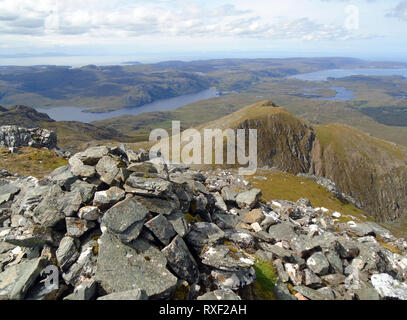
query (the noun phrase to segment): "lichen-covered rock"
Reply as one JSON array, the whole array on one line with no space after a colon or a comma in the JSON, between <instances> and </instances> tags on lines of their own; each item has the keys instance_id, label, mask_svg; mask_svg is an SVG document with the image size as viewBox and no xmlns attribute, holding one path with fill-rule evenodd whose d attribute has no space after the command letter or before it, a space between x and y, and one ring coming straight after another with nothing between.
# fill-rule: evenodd
<instances>
[{"instance_id":1,"label":"lichen-covered rock","mask_svg":"<svg viewBox=\"0 0 407 320\"><path fill-rule=\"evenodd\" d=\"M177 278L166 269L165 265L157 263L148 259L142 254L138 254L136 250L124 244L112 234L106 231L99 240L99 255L97 263L96 280L104 291L108 294L137 289L144 290L150 299L163 299L171 297L176 290Z\"/></svg>"},{"instance_id":2,"label":"lichen-covered rock","mask_svg":"<svg viewBox=\"0 0 407 320\"><path fill-rule=\"evenodd\" d=\"M198 266L195 260L192 255L189 251L187 246L180 236L176 236L173 240L169 245L162 250L162 253L167 257L168 263L171 268L180 279L187 280L191 284L195 283L198 278L199 274Z\"/></svg>"},{"instance_id":3,"label":"lichen-covered rock","mask_svg":"<svg viewBox=\"0 0 407 320\"><path fill-rule=\"evenodd\" d=\"M329 263L325 256L320 252L316 252L307 260L307 264L310 270L311 270L318 275L322 276L328 274L329 270Z\"/></svg>"},{"instance_id":4,"label":"lichen-covered rock","mask_svg":"<svg viewBox=\"0 0 407 320\"><path fill-rule=\"evenodd\" d=\"M168 245L175 236L176 232L173 227L164 216L164 215L161 214L146 222L145 225L164 245Z\"/></svg>"},{"instance_id":5,"label":"lichen-covered rock","mask_svg":"<svg viewBox=\"0 0 407 320\"><path fill-rule=\"evenodd\" d=\"M249 208L251 209L255 207L262 194L261 190L257 189L251 189L251 190L239 193L236 197L236 202L240 208Z\"/></svg>"},{"instance_id":6,"label":"lichen-covered rock","mask_svg":"<svg viewBox=\"0 0 407 320\"><path fill-rule=\"evenodd\" d=\"M145 219L149 212L144 206L139 203L133 198L127 198L127 199L118 203L108 210L103 216L102 221L103 225L107 227L108 230L119 237L122 241L129 242L135 240L139 235L143 226Z\"/></svg>"},{"instance_id":7,"label":"lichen-covered rock","mask_svg":"<svg viewBox=\"0 0 407 320\"><path fill-rule=\"evenodd\" d=\"M102 209L104 209L124 199L125 195L125 191L117 187L114 186L109 189L105 191L102 191L96 192L94 197L93 204L98 207Z\"/></svg>"},{"instance_id":8,"label":"lichen-covered rock","mask_svg":"<svg viewBox=\"0 0 407 320\"><path fill-rule=\"evenodd\" d=\"M191 230L188 234L186 238L187 243L191 246L198 252L206 245L211 245L215 243L219 240L225 238L225 233L216 225L212 223L202 222L198 222L193 225Z\"/></svg>"},{"instance_id":9,"label":"lichen-covered rock","mask_svg":"<svg viewBox=\"0 0 407 320\"><path fill-rule=\"evenodd\" d=\"M56 252L56 258L61 268L64 270L68 268L76 261L79 256L79 250L80 242L76 239L72 237L67 236L62 239Z\"/></svg>"},{"instance_id":10,"label":"lichen-covered rock","mask_svg":"<svg viewBox=\"0 0 407 320\"><path fill-rule=\"evenodd\" d=\"M389 274L376 274L371 277L372 284L380 296L381 298L388 299L392 299L407 300L407 283L401 283L397 280L392 278Z\"/></svg>"}]
</instances>

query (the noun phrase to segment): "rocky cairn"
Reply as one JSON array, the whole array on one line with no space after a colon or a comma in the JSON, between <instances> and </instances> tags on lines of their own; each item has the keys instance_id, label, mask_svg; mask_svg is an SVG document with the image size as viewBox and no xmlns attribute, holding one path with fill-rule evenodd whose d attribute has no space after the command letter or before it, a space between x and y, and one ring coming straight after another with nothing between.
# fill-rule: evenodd
<instances>
[{"instance_id":1,"label":"rocky cairn","mask_svg":"<svg viewBox=\"0 0 407 320\"><path fill-rule=\"evenodd\" d=\"M69 165L58 169L42 180L31 177L1 178L0 187L0 299L56 299L79 300L161 299L236 300L256 297L251 294L256 278L256 263L265 261L276 270L277 278L273 291L277 299L292 300L370 299L407 299L407 242L394 237L386 230L374 223L345 223L318 208L313 208L308 199L301 199L296 203L280 200L269 203L260 202L261 190L252 188L244 178L227 171L194 171L183 165L166 164L161 158L150 159L144 150L134 151L124 145L116 148L99 147L91 148L70 158Z\"/></svg>"},{"instance_id":2,"label":"rocky cairn","mask_svg":"<svg viewBox=\"0 0 407 320\"><path fill-rule=\"evenodd\" d=\"M58 155L62 157L66 157L70 156L69 152L57 148L57 135L55 131L45 129L41 128L25 128L13 125L8 125L6 126L0 126L0 147L9 148L11 153L18 153L18 148L22 147L45 148L50 150L54 150Z\"/></svg>"}]
</instances>

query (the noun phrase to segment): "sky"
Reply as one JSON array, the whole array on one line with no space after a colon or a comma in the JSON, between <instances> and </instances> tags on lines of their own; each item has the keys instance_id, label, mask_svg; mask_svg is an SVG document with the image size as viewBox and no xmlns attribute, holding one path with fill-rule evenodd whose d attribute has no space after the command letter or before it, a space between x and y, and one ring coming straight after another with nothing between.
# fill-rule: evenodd
<instances>
[{"instance_id":1,"label":"sky","mask_svg":"<svg viewBox=\"0 0 407 320\"><path fill-rule=\"evenodd\" d=\"M12 57L16 55L82 55L95 56L100 55L145 57L188 56L197 58L230 56L249 57L322 56L350 56L368 59L394 60L407 61L407 0L208 0L4 0L0 0L0 57Z\"/></svg>"}]
</instances>

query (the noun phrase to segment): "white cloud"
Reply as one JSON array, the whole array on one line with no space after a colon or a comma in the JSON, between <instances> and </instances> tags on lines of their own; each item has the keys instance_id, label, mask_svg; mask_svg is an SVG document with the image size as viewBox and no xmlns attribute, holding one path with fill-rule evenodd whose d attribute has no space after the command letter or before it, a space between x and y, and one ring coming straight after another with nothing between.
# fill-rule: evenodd
<instances>
[{"instance_id":1,"label":"white cloud","mask_svg":"<svg viewBox=\"0 0 407 320\"><path fill-rule=\"evenodd\" d=\"M287 18L273 21L267 20L263 17L249 10L243 10L234 5L230 4L211 6L189 1L175 1L175 5L170 1L147 1L105 0L90 0L86 1L72 0L0 0L0 23L1 35L13 35L17 34L49 37L74 35L93 38L114 37L135 37L153 35L180 37L233 37L267 39L284 39L327 40L357 38L362 36L345 30L342 26L320 23L308 17ZM78 42L84 40L77 37Z\"/></svg>"},{"instance_id":2,"label":"white cloud","mask_svg":"<svg viewBox=\"0 0 407 320\"><path fill-rule=\"evenodd\" d=\"M387 14L388 17L392 17L407 21L407 0L403 0L405 1L400 2L395 8L391 10L391 12Z\"/></svg>"}]
</instances>

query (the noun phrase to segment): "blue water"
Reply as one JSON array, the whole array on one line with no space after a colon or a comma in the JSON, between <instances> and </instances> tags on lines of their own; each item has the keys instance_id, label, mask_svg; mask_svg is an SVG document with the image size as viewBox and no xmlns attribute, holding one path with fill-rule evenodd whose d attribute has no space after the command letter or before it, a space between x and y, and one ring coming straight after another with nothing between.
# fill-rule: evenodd
<instances>
[{"instance_id":1,"label":"blue water","mask_svg":"<svg viewBox=\"0 0 407 320\"><path fill-rule=\"evenodd\" d=\"M95 121L102 120L128 115L136 115L147 112L158 111L165 111L174 110L185 105L202 100L213 98L218 96L218 92L212 89L208 89L197 93L184 95L172 98L164 99L138 107L124 108L114 111L99 113L95 113L83 112L89 108L74 107L68 106L64 107L44 108L36 108L36 110L47 114L53 119L57 121L78 121L88 123Z\"/></svg>"},{"instance_id":2,"label":"blue water","mask_svg":"<svg viewBox=\"0 0 407 320\"><path fill-rule=\"evenodd\" d=\"M341 78L345 77L358 75L371 76L396 76L398 75L407 78L407 68L403 69L335 69L323 70L315 72L296 75L289 77L306 81L326 81L330 78Z\"/></svg>"},{"instance_id":3,"label":"blue water","mask_svg":"<svg viewBox=\"0 0 407 320\"><path fill-rule=\"evenodd\" d=\"M329 87L329 89L334 90L336 91L336 95L334 97L328 98L321 97L317 98L318 100L333 101L349 101L355 98L354 93L352 90L349 90L344 87Z\"/></svg>"},{"instance_id":4,"label":"blue water","mask_svg":"<svg viewBox=\"0 0 407 320\"><path fill-rule=\"evenodd\" d=\"M312 92L319 89L321 89L317 87L309 89L303 89L304 93L305 91L306 93L305 97L318 100L331 101L349 101L355 98L354 93L354 91L346 89L345 87L334 87L329 87L329 89L336 91L336 95L332 97L328 98L324 97L319 97L318 94Z\"/></svg>"}]
</instances>

